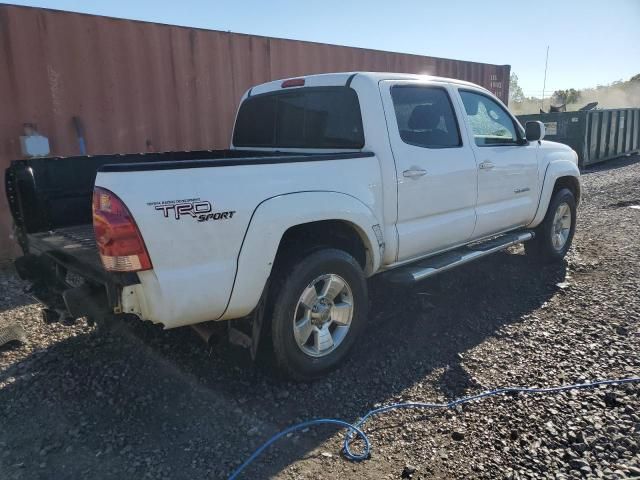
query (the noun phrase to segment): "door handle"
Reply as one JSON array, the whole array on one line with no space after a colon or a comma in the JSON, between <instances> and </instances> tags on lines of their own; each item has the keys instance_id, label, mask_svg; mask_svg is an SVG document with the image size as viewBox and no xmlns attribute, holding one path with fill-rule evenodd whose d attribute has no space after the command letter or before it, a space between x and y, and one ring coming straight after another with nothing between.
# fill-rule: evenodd
<instances>
[{"instance_id":1,"label":"door handle","mask_svg":"<svg viewBox=\"0 0 640 480\"><path fill-rule=\"evenodd\" d=\"M403 176L409 178L417 178L425 175L427 172L426 170L417 168L414 168L403 171Z\"/></svg>"},{"instance_id":2,"label":"door handle","mask_svg":"<svg viewBox=\"0 0 640 480\"><path fill-rule=\"evenodd\" d=\"M494 168L495 166L493 162L487 160L482 162L479 165L479 169L484 170L489 170Z\"/></svg>"}]
</instances>

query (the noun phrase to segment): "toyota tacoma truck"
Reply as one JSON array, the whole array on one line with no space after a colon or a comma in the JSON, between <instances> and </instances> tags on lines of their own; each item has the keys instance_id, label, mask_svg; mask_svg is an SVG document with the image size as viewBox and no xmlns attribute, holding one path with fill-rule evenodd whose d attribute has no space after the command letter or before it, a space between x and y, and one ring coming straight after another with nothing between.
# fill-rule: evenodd
<instances>
[{"instance_id":1,"label":"toyota tacoma truck","mask_svg":"<svg viewBox=\"0 0 640 480\"><path fill-rule=\"evenodd\" d=\"M520 123L497 98L485 89L465 81L409 74L352 72L316 75L270 82L250 88L241 99L229 149L223 150L27 159L14 161L6 172L6 187L16 235L25 255L15 262L18 273L33 283L33 294L48 306L43 312L91 318L131 315L171 328L193 325L204 337L221 325L231 341L246 346L255 354L258 344L270 347L281 370L296 380L311 380L340 365L367 323L367 278L383 274L389 282L413 283L525 241L526 254L541 261L561 261L572 243L580 194L580 180L576 153L567 146L543 140L545 126L539 122Z\"/></svg>"}]
</instances>

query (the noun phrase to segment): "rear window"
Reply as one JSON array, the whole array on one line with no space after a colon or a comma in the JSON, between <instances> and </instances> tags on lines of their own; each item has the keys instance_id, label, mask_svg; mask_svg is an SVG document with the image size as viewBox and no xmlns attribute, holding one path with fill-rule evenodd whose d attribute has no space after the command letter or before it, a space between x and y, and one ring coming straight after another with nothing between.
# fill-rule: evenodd
<instances>
[{"instance_id":1,"label":"rear window","mask_svg":"<svg viewBox=\"0 0 640 480\"><path fill-rule=\"evenodd\" d=\"M391 92L399 130L400 136L405 143L421 147L432 148L445 148L462 146L456 117L449 96L444 88L438 87L408 86L394 86Z\"/></svg>"},{"instance_id":2,"label":"rear window","mask_svg":"<svg viewBox=\"0 0 640 480\"><path fill-rule=\"evenodd\" d=\"M289 148L363 148L364 139L359 102L355 90L345 87L308 87L285 92L276 92L250 97L243 102L237 116L233 139L234 146L240 147Z\"/></svg>"}]
</instances>

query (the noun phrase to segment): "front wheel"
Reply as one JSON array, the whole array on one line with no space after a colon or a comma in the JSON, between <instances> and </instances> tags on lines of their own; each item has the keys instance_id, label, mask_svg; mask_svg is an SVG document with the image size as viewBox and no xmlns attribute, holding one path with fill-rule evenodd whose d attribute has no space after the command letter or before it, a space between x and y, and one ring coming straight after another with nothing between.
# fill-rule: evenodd
<instances>
[{"instance_id":1,"label":"front wheel","mask_svg":"<svg viewBox=\"0 0 640 480\"><path fill-rule=\"evenodd\" d=\"M340 365L363 328L368 307L366 279L358 262L346 252L335 249L326 249L312 253L281 273L284 279L275 295L272 322L272 339L275 356L279 367L291 378L301 381L308 381L319 377Z\"/></svg>"},{"instance_id":2,"label":"front wheel","mask_svg":"<svg viewBox=\"0 0 640 480\"><path fill-rule=\"evenodd\" d=\"M535 230L535 239L525 243L525 252L535 259L546 263L563 260L571 245L576 227L576 203L574 195L569 189L564 188L559 190L553 195L543 222Z\"/></svg>"}]
</instances>

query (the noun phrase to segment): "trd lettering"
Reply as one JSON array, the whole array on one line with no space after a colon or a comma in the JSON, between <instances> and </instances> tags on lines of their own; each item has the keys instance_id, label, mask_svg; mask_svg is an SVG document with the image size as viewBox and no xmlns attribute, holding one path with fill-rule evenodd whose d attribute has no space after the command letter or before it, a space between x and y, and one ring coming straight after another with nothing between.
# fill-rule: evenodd
<instances>
[{"instance_id":1,"label":"trd lettering","mask_svg":"<svg viewBox=\"0 0 640 480\"><path fill-rule=\"evenodd\" d=\"M174 216L177 221L181 218L187 216L197 219L198 222L224 220L233 218L235 211L212 212L213 208L212 204L207 201L200 201L198 198L198 201L185 202L179 203L164 203L153 206L157 210L162 211L164 217Z\"/></svg>"},{"instance_id":2,"label":"trd lettering","mask_svg":"<svg viewBox=\"0 0 640 480\"><path fill-rule=\"evenodd\" d=\"M155 205L155 210L162 210L165 218L168 218L170 212L172 209L176 220L180 219L183 216L188 215L195 218L200 214L205 214L212 211L212 206L210 202L206 201L195 202L174 204Z\"/></svg>"}]
</instances>

